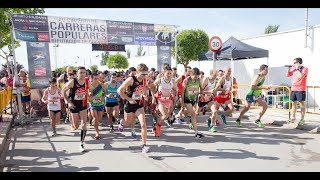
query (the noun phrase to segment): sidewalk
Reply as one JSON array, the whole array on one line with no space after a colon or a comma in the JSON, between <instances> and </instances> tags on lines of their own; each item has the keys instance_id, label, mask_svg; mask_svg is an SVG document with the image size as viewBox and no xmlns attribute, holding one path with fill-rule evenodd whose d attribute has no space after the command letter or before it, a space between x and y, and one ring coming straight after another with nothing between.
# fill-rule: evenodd
<instances>
[{"instance_id":1,"label":"sidewalk","mask_svg":"<svg viewBox=\"0 0 320 180\"><path fill-rule=\"evenodd\" d=\"M4 146L5 143L13 122L13 120L12 115L8 114L3 114L3 119L1 123L0 121L0 154L2 153Z\"/></svg>"}]
</instances>

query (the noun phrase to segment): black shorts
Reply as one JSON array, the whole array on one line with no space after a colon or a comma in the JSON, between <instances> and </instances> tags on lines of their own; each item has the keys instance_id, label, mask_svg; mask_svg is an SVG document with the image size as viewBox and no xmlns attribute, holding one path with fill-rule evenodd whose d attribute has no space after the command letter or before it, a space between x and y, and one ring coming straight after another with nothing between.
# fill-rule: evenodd
<instances>
[{"instance_id":1,"label":"black shorts","mask_svg":"<svg viewBox=\"0 0 320 180\"><path fill-rule=\"evenodd\" d=\"M184 103L186 104L191 103L193 107L195 105L197 101L192 101L188 99L184 98Z\"/></svg>"},{"instance_id":2,"label":"black shorts","mask_svg":"<svg viewBox=\"0 0 320 180\"><path fill-rule=\"evenodd\" d=\"M306 91L292 91L290 95L290 100L293 101L305 101L306 97Z\"/></svg>"},{"instance_id":3,"label":"black shorts","mask_svg":"<svg viewBox=\"0 0 320 180\"><path fill-rule=\"evenodd\" d=\"M89 108L81 106L79 107L75 106L77 107L74 107L74 109L70 109L70 112L73 113L78 113L84 110L87 110Z\"/></svg>"},{"instance_id":4,"label":"black shorts","mask_svg":"<svg viewBox=\"0 0 320 180\"><path fill-rule=\"evenodd\" d=\"M128 113L135 113L138 109L143 108L143 106L139 104L126 104L124 108L125 112Z\"/></svg>"},{"instance_id":5,"label":"black shorts","mask_svg":"<svg viewBox=\"0 0 320 180\"><path fill-rule=\"evenodd\" d=\"M202 102L198 101L198 105L199 107L203 107L208 104L208 103L212 101L212 99L207 102Z\"/></svg>"},{"instance_id":6,"label":"black shorts","mask_svg":"<svg viewBox=\"0 0 320 180\"><path fill-rule=\"evenodd\" d=\"M119 103L117 102L109 102L111 103L106 103L106 105L104 106L109 107L114 107L119 105Z\"/></svg>"},{"instance_id":7,"label":"black shorts","mask_svg":"<svg viewBox=\"0 0 320 180\"><path fill-rule=\"evenodd\" d=\"M53 111L54 110L49 110L49 111L54 113L55 114L59 113L60 111L61 113L61 110L57 110Z\"/></svg>"}]
</instances>

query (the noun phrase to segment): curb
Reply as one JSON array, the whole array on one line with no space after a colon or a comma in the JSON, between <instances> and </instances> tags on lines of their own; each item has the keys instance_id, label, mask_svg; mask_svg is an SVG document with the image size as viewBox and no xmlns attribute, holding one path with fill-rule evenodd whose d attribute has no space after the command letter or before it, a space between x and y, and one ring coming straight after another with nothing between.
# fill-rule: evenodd
<instances>
[{"instance_id":1,"label":"curb","mask_svg":"<svg viewBox=\"0 0 320 180\"><path fill-rule=\"evenodd\" d=\"M310 125L306 124L302 126L298 125L296 128L296 129L308 131L310 133L320 133L320 127L315 125ZM278 126L282 126L288 123L285 121L275 121L270 124Z\"/></svg>"},{"instance_id":2,"label":"curb","mask_svg":"<svg viewBox=\"0 0 320 180\"><path fill-rule=\"evenodd\" d=\"M10 131L12 124L14 120L13 116L11 115L10 115L6 118L12 119L8 122L1 122L5 124L4 125L2 129L0 131L1 132L0 137L0 153L1 155L4 149L5 145L5 144L7 140L8 135Z\"/></svg>"}]
</instances>

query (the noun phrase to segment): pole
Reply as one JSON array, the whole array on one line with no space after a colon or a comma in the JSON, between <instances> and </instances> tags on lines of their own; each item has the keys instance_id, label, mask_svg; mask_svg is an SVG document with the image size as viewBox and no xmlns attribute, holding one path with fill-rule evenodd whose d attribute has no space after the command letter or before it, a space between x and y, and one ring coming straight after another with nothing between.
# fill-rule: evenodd
<instances>
[{"instance_id":1,"label":"pole","mask_svg":"<svg viewBox=\"0 0 320 180\"><path fill-rule=\"evenodd\" d=\"M308 36L308 8L306 8L305 11L305 48L309 47L308 46L307 42Z\"/></svg>"},{"instance_id":2,"label":"pole","mask_svg":"<svg viewBox=\"0 0 320 180\"><path fill-rule=\"evenodd\" d=\"M268 77L267 75L268 79L268 85L270 85L270 73L268 71ZM268 70L269 68L269 58L267 56L267 60Z\"/></svg>"},{"instance_id":3,"label":"pole","mask_svg":"<svg viewBox=\"0 0 320 180\"><path fill-rule=\"evenodd\" d=\"M20 81L18 76L17 67L15 51L14 41L13 30L13 26L11 17L9 21L10 29L11 39L12 53L13 57L14 71L14 78L16 82L14 83L16 84L20 84ZM21 93L19 88L17 88L18 106L19 114L19 118L17 119L22 120L23 115L22 112L22 106L21 97Z\"/></svg>"},{"instance_id":4,"label":"pole","mask_svg":"<svg viewBox=\"0 0 320 180\"><path fill-rule=\"evenodd\" d=\"M175 64L176 69L177 67L178 62L176 61L178 61L177 52L177 46L178 48L177 43L177 37L179 33L177 30L175 37L175 61L176 59Z\"/></svg>"}]
</instances>

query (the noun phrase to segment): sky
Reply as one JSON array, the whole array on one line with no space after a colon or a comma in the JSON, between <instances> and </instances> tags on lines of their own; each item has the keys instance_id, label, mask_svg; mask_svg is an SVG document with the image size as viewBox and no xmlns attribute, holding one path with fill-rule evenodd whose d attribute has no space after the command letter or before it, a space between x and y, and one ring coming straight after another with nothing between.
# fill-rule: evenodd
<instances>
[{"instance_id":1,"label":"sky","mask_svg":"<svg viewBox=\"0 0 320 180\"><path fill-rule=\"evenodd\" d=\"M241 40L245 38L263 35L265 27L269 25L280 25L278 32L304 28L305 24L305 8L193 8L104 8L86 9L76 8L45 8L45 15L52 16L72 17L93 19L110 20L149 23L161 24L178 25L178 30L195 29L199 29L203 30L208 34L209 38L213 36L219 36L224 42L231 36ZM88 66L94 64L99 65L100 57L95 57L102 52L95 52L91 51L91 45L87 44L61 44L56 50L50 43L51 65L52 68L59 67L66 65L84 65ZM309 26L320 25L320 8L309 8ZM22 64L27 68L27 56L25 43L20 43L23 45L16 50L16 57L18 62ZM156 46L144 47L148 55L156 55ZM136 52L136 46L126 46L126 49L130 49L133 56ZM4 63L3 58L0 63ZM57 56L54 55L57 51Z\"/></svg>"}]
</instances>

